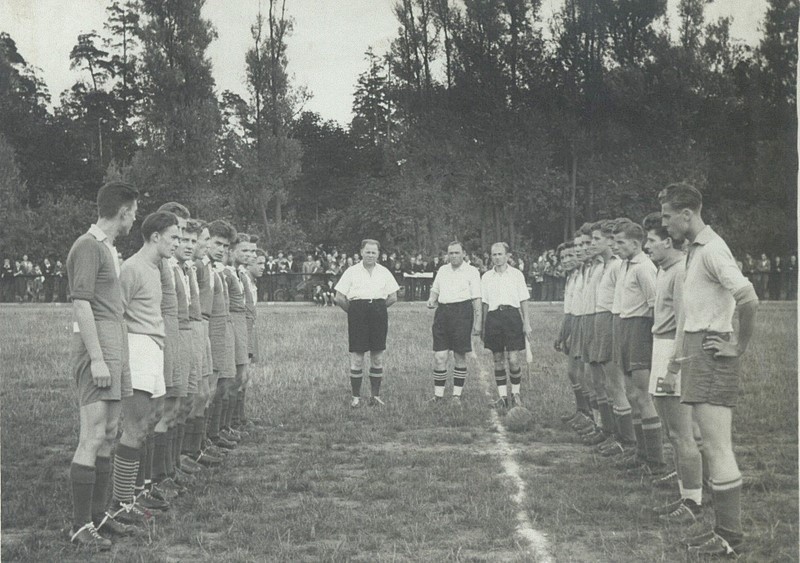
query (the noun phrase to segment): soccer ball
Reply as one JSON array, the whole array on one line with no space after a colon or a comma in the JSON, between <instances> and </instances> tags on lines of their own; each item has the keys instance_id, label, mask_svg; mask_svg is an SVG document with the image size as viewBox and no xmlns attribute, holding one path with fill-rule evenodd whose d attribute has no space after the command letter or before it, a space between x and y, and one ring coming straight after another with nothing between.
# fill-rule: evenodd
<instances>
[{"instance_id":1,"label":"soccer ball","mask_svg":"<svg viewBox=\"0 0 800 563\"><path fill-rule=\"evenodd\" d=\"M512 432L522 432L531 429L533 425L534 417L530 410L522 406L516 406L508 411L504 419L505 425L508 430Z\"/></svg>"}]
</instances>

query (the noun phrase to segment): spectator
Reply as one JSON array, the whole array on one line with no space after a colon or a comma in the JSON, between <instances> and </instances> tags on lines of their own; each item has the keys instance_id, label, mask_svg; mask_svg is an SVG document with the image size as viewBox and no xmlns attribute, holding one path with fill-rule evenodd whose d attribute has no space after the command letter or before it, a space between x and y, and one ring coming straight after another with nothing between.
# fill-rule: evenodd
<instances>
[{"instance_id":1,"label":"spectator","mask_svg":"<svg viewBox=\"0 0 800 563\"><path fill-rule=\"evenodd\" d=\"M65 270L61 260L56 260L54 271L54 276L55 280L54 289L58 302L67 302L67 285L65 277Z\"/></svg>"},{"instance_id":2,"label":"spectator","mask_svg":"<svg viewBox=\"0 0 800 563\"><path fill-rule=\"evenodd\" d=\"M793 253L789 258L785 268L786 280L786 299L793 300L797 300L797 255Z\"/></svg>"},{"instance_id":3,"label":"spectator","mask_svg":"<svg viewBox=\"0 0 800 563\"><path fill-rule=\"evenodd\" d=\"M15 260L14 265L14 297L16 302L23 302L26 294L26 279L23 273L22 264L19 260Z\"/></svg>"},{"instance_id":4,"label":"spectator","mask_svg":"<svg viewBox=\"0 0 800 563\"><path fill-rule=\"evenodd\" d=\"M2 270L0 270L0 299L4 302L14 302L14 269L9 258L5 258L3 262Z\"/></svg>"},{"instance_id":5,"label":"spectator","mask_svg":"<svg viewBox=\"0 0 800 563\"><path fill-rule=\"evenodd\" d=\"M746 252L743 262L743 272L755 287L757 287L756 278L755 280L756 272L756 263L750 254Z\"/></svg>"},{"instance_id":6,"label":"spectator","mask_svg":"<svg viewBox=\"0 0 800 563\"><path fill-rule=\"evenodd\" d=\"M287 256L288 270L286 271L293 273L298 273L300 270L300 266L294 259L294 254L290 251Z\"/></svg>"},{"instance_id":7,"label":"spectator","mask_svg":"<svg viewBox=\"0 0 800 563\"><path fill-rule=\"evenodd\" d=\"M29 259L27 254L22 256L21 267L21 277L25 283L21 284L23 291L24 301L31 301L33 294L33 281L34 265Z\"/></svg>"},{"instance_id":8,"label":"spectator","mask_svg":"<svg viewBox=\"0 0 800 563\"><path fill-rule=\"evenodd\" d=\"M771 268L769 280L769 291L770 299L774 300L778 300L782 299L782 295L784 282L783 277L784 276L782 258L777 254L771 262Z\"/></svg>"},{"instance_id":9,"label":"spectator","mask_svg":"<svg viewBox=\"0 0 800 563\"><path fill-rule=\"evenodd\" d=\"M761 257L756 266L756 278L758 283L756 287L759 299L766 299L767 295L771 268L771 263L766 254L762 252Z\"/></svg>"},{"instance_id":10,"label":"spectator","mask_svg":"<svg viewBox=\"0 0 800 563\"><path fill-rule=\"evenodd\" d=\"M44 286L45 278L41 268L39 265L35 265L31 280L31 302L41 302L44 298Z\"/></svg>"}]
</instances>

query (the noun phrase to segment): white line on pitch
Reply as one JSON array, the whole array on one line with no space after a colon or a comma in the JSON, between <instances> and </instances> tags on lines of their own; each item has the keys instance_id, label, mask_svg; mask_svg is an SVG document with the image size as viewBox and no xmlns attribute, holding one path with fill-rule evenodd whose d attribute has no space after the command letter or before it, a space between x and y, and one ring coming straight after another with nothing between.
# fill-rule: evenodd
<instances>
[{"instance_id":1,"label":"white line on pitch","mask_svg":"<svg viewBox=\"0 0 800 563\"><path fill-rule=\"evenodd\" d=\"M506 475L512 482L516 489L516 493L512 495L512 499L517 505L516 517L517 521L517 532L529 546L536 560L545 563L549 563L553 561L550 551L548 539L544 533L534 528L524 506L527 495L525 483L520 476L520 468L514 456L514 452L508 441L505 428L502 424L496 411L491 410L491 420L496 432L496 440L497 448L501 456L501 464ZM490 398L494 397L488 382L489 372L483 368L481 358L475 357L480 368L480 381L484 391Z\"/></svg>"}]
</instances>

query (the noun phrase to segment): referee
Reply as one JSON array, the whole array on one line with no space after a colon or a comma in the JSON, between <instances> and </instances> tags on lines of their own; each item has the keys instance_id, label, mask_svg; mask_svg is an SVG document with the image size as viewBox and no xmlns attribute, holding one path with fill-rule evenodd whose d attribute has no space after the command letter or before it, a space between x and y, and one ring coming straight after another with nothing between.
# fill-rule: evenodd
<instances>
[{"instance_id":1,"label":"referee","mask_svg":"<svg viewBox=\"0 0 800 563\"><path fill-rule=\"evenodd\" d=\"M389 270L376 262L380 252L380 243L372 239L364 239L361 245L362 261L346 269L335 288L336 292L335 303L348 314L348 329L350 360L350 376L352 395L350 406L355 409L360 405L360 392L363 374L365 352L370 352L371 405L383 406L384 402L380 399L380 388L383 375L383 360L388 329L388 319L387 308L397 301L398 284Z\"/></svg>"},{"instance_id":2,"label":"referee","mask_svg":"<svg viewBox=\"0 0 800 563\"><path fill-rule=\"evenodd\" d=\"M483 275L481 282L481 293L483 305L483 330L485 347L492 351L494 359L495 379L499 396L497 404L503 407L509 407L506 374L506 354L510 373L512 400L511 406L523 406L520 398L521 368L519 352L525 350L526 336L530 336L531 330L528 315L523 305L530 297L523 273L508 264L510 250L507 243L499 242L491 246L491 258L494 267Z\"/></svg>"},{"instance_id":3,"label":"referee","mask_svg":"<svg viewBox=\"0 0 800 563\"><path fill-rule=\"evenodd\" d=\"M466 354L472 350L471 335L479 336L482 323L481 292L481 282L479 270L463 261L465 256L461 242L453 241L448 246L449 263L439 268L433 283L427 304L428 308L437 308L432 329L433 339L434 363L433 375L434 383L434 402L443 401L447 376L448 351L452 350L454 355L453 382L453 399L459 403L466 378Z\"/></svg>"}]
</instances>

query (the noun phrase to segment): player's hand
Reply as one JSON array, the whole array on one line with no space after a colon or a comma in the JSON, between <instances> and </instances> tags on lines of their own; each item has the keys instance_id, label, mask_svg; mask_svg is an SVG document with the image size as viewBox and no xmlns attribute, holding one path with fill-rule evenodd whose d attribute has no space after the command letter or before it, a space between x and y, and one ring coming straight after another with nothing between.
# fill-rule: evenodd
<instances>
[{"instance_id":1,"label":"player's hand","mask_svg":"<svg viewBox=\"0 0 800 563\"><path fill-rule=\"evenodd\" d=\"M437 306L437 302L431 299L430 298L427 302L427 308L432 309L436 308Z\"/></svg>"},{"instance_id":2,"label":"player's hand","mask_svg":"<svg viewBox=\"0 0 800 563\"><path fill-rule=\"evenodd\" d=\"M480 338L481 336L482 338L482 332L481 327L477 326L473 326L472 331L472 336Z\"/></svg>"},{"instance_id":3,"label":"player's hand","mask_svg":"<svg viewBox=\"0 0 800 563\"><path fill-rule=\"evenodd\" d=\"M524 326L523 329L524 334L527 339L530 340L532 333L532 328L529 326Z\"/></svg>"},{"instance_id":4,"label":"player's hand","mask_svg":"<svg viewBox=\"0 0 800 563\"><path fill-rule=\"evenodd\" d=\"M103 360L91 362L91 372L95 385L99 388L107 388L111 386L111 376L107 364Z\"/></svg>"},{"instance_id":5,"label":"player's hand","mask_svg":"<svg viewBox=\"0 0 800 563\"><path fill-rule=\"evenodd\" d=\"M662 382L662 388L664 393L673 394L675 393L677 382L677 373L668 371Z\"/></svg>"},{"instance_id":6,"label":"player's hand","mask_svg":"<svg viewBox=\"0 0 800 563\"><path fill-rule=\"evenodd\" d=\"M709 335L704 338L703 343L703 349L707 351L714 351L714 358L735 358L739 356L738 347L734 343L724 340L718 335Z\"/></svg>"}]
</instances>

